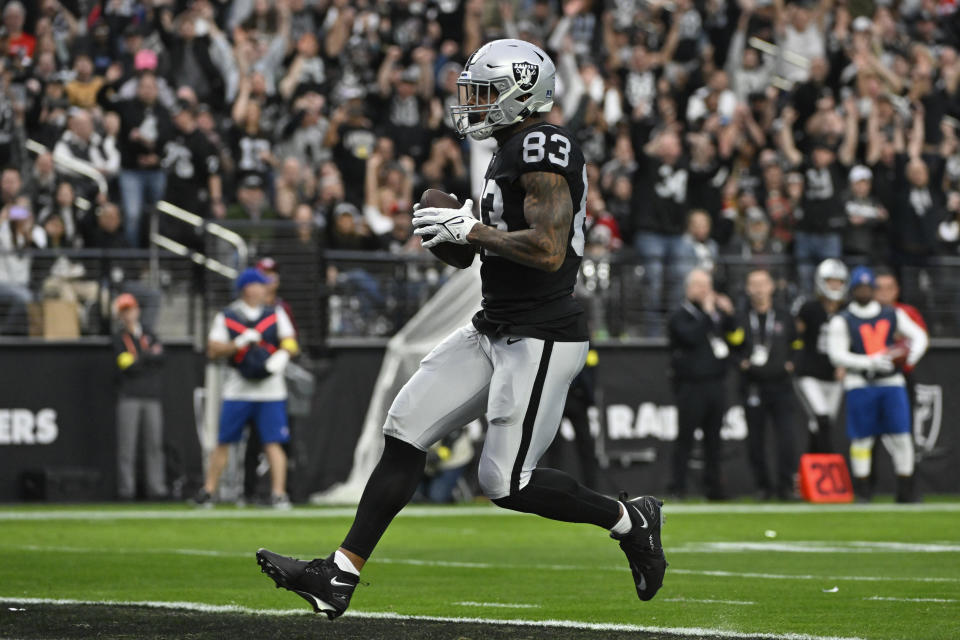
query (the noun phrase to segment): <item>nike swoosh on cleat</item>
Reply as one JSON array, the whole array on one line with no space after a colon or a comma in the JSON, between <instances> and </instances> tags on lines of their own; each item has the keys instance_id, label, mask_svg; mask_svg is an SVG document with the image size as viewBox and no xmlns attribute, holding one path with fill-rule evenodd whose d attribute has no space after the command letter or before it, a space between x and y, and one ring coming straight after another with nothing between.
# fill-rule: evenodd
<instances>
[{"instance_id":1,"label":"nike swoosh on cleat","mask_svg":"<svg viewBox=\"0 0 960 640\"><path fill-rule=\"evenodd\" d=\"M344 587L353 587L354 585L348 583L344 583L339 581L334 577L335 578L331 578L330 583L335 586Z\"/></svg>"},{"instance_id":2,"label":"nike swoosh on cleat","mask_svg":"<svg viewBox=\"0 0 960 640\"><path fill-rule=\"evenodd\" d=\"M315 611L319 612L322 611L335 611L335 607L326 602L321 600L312 594L303 591L295 590L296 593L313 604Z\"/></svg>"},{"instance_id":3,"label":"nike swoosh on cleat","mask_svg":"<svg viewBox=\"0 0 960 640\"><path fill-rule=\"evenodd\" d=\"M643 523L641 527L642 528L644 529L648 528L648 523L645 517L640 509L636 507L634 507L641 519Z\"/></svg>"}]
</instances>

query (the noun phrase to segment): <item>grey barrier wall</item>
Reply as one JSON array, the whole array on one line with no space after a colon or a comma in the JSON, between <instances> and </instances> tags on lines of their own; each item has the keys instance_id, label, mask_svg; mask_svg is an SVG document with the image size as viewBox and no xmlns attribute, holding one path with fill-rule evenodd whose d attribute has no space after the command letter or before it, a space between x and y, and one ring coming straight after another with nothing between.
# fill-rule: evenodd
<instances>
[{"instance_id":1,"label":"grey barrier wall","mask_svg":"<svg viewBox=\"0 0 960 640\"><path fill-rule=\"evenodd\" d=\"M115 496L115 366L110 346L104 341L54 343L6 343L0 347L0 501L15 501L30 497L52 500L109 500ZM598 386L602 391L600 407L590 415L606 468L601 470L600 490L664 491L669 473L669 456L676 433L676 415L668 375L668 353L664 347L609 345L599 346ZM290 490L298 499L346 478L383 352L382 347L337 347L316 367L317 385L311 417L294 420L293 458L298 462ZM937 347L931 350L916 371L919 398L915 436L918 448L920 485L924 492L960 492L960 397L956 372L960 363L960 348ZM196 426L197 390L202 388L203 357L186 344L168 344L165 374L164 405L169 477L176 490L186 496L200 481L202 467ZM746 429L732 373L728 384L730 404L723 432L724 471L730 493L750 494L752 486L744 442ZM577 472L568 425L564 426L546 462ZM877 457L880 490L892 489L890 464L882 450ZM798 409L797 423L790 425L799 452L806 443L805 426ZM839 429L834 440L843 452L847 443Z\"/></svg>"},{"instance_id":2,"label":"grey barrier wall","mask_svg":"<svg viewBox=\"0 0 960 640\"><path fill-rule=\"evenodd\" d=\"M115 498L115 414L117 369L111 346L106 338L79 342L5 342L0 348L0 502L24 499L24 489L38 499L58 500L109 500ZM200 451L194 416L194 392L202 383L202 360L188 344L165 344L164 407L165 444L169 482L179 489L200 473Z\"/></svg>"},{"instance_id":3,"label":"grey barrier wall","mask_svg":"<svg viewBox=\"0 0 960 640\"><path fill-rule=\"evenodd\" d=\"M598 441L597 451L606 467L599 470L599 489L611 493L624 489L634 492L661 493L666 489L670 470L670 455L676 435L676 412L669 377L669 353L664 346L635 346L608 344L597 347L599 354L597 381L600 407L591 412L591 428ZM348 477L354 449L382 353L373 349L345 349L336 351L327 373L319 377L315 408L318 420L295 428L297 442L309 461L308 477L309 491L321 490ZM952 493L960 491L960 397L956 371L960 368L960 348L936 347L928 353L916 371L919 395L915 439L917 443L919 486L923 492ZM727 380L729 407L721 435L723 440L723 470L730 495L751 495L754 489L745 444L747 430L737 390L737 375L732 371ZM578 474L578 464L572 443L572 428L563 423L560 434L542 463ZM894 483L889 457L878 443L877 467L878 491L892 492ZM787 427L792 432L797 454L802 453L807 443L806 422L798 402L795 422ZM832 439L838 451L845 454L849 444L840 423ZM691 465L691 489L696 492L699 461L696 450ZM773 437L767 437L768 446L773 447Z\"/></svg>"}]
</instances>

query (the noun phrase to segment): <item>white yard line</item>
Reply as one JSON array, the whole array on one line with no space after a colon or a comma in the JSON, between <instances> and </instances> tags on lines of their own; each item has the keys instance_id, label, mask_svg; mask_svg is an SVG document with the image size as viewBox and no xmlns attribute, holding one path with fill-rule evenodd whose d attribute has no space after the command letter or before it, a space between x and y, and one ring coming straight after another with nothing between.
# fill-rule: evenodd
<instances>
[{"instance_id":1,"label":"white yard line","mask_svg":"<svg viewBox=\"0 0 960 640\"><path fill-rule=\"evenodd\" d=\"M751 552L820 553L953 553L960 552L960 545L953 543L913 543L886 541L789 541L766 542L750 541L724 541L722 542L701 542L689 543L667 549L671 553L736 553Z\"/></svg>"},{"instance_id":2,"label":"white yard line","mask_svg":"<svg viewBox=\"0 0 960 640\"><path fill-rule=\"evenodd\" d=\"M462 606L488 608L505 608L532 609L541 608L541 605L533 604L506 603L488 602L464 601L452 602L453 605Z\"/></svg>"},{"instance_id":3,"label":"white yard line","mask_svg":"<svg viewBox=\"0 0 960 640\"><path fill-rule=\"evenodd\" d=\"M743 605L756 605L758 602L750 601L729 600L717 599L706 599L692 598L678 597L676 598L665 598L660 600L664 602L701 603L708 604Z\"/></svg>"},{"instance_id":4,"label":"white yard line","mask_svg":"<svg viewBox=\"0 0 960 640\"><path fill-rule=\"evenodd\" d=\"M713 635L718 637L751 640L863 640L855 637L823 636L795 633L755 633L740 631L694 627L667 627L635 625L618 623L591 623L569 620L537 620L411 615L401 615L396 613L349 610L344 616L357 618L481 624L563 628L586 630L621 632L641 632L693 636ZM66 599L24 598L0 595L0 603L23 604L135 606L177 610L185 610L209 613L240 613L277 616L302 615L309 613L304 609L256 609L234 605L214 605L190 602L140 601L97 601Z\"/></svg>"},{"instance_id":5,"label":"white yard line","mask_svg":"<svg viewBox=\"0 0 960 640\"><path fill-rule=\"evenodd\" d=\"M356 511L354 506L329 508L299 507L289 511L277 511L269 509L238 509L230 508L170 510L134 507L126 508L111 507L104 509L87 508L83 509L0 509L0 521L95 520L113 520L250 519L316 519L353 517ZM667 504L664 510L666 514L714 514L718 515L743 514L868 513L896 513L919 512L949 513L960 512L960 503L874 504L813 505L815 504ZM399 517L418 517L433 518L475 516L536 517L486 505L442 506L436 507L415 505L400 511Z\"/></svg>"},{"instance_id":6,"label":"white yard line","mask_svg":"<svg viewBox=\"0 0 960 640\"><path fill-rule=\"evenodd\" d=\"M718 570L697 570L670 568L668 574L708 576L713 577L745 578L779 580L807 580L830 581L879 582L911 582L934 583L960 583L960 578L950 577L939 577L865 576L834 575L800 574L783 574L752 572L738 572Z\"/></svg>"},{"instance_id":7,"label":"white yard line","mask_svg":"<svg viewBox=\"0 0 960 640\"><path fill-rule=\"evenodd\" d=\"M848 576L805 574L783 574L752 572L738 572L718 570L699 570L670 567L667 574L730 578L741 578L779 580L812 580L835 581L948 583L960 583L960 577L860 576ZM63 553L129 555L179 555L253 559L254 551L232 551L180 548L167 549L149 548L103 548L37 545L17 545L0 543L0 551L22 551L46 553ZM628 568L624 566L593 566L558 564L514 564L392 558L376 557L375 563L433 567L445 567L490 570L520 569L534 571L597 571L628 572ZM305 557L310 554L299 554Z\"/></svg>"},{"instance_id":8,"label":"white yard line","mask_svg":"<svg viewBox=\"0 0 960 640\"><path fill-rule=\"evenodd\" d=\"M893 597L871 596L862 599L872 601L891 601L904 602L927 603L953 603L960 602L960 600L955 599L933 598L915 598Z\"/></svg>"}]
</instances>

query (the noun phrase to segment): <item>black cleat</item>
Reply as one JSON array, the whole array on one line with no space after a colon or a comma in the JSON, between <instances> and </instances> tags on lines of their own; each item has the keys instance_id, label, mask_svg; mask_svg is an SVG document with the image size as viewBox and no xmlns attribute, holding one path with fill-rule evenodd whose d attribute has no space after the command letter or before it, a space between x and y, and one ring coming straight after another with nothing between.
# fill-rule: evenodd
<instances>
[{"instance_id":1,"label":"black cleat","mask_svg":"<svg viewBox=\"0 0 960 640\"><path fill-rule=\"evenodd\" d=\"M619 545L627 557L634 579L639 600L648 601L653 598L662 585L665 571L668 565L662 547L660 533L664 521L662 511L662 500L647 495L630 501L626 493L621 493L619 499L627 510L632 523L632 530L621 537L611 532L611 537L619 541Z\"/></svg>"},{"instance_id":2,"label":"black cleat","mask_svg":"<svg viewBox=\"0 0 960 640\"><path fill-rule=\"evenodd\" d=\"M210 508L214 507L214 499L212 495L203 488L201 487L192 499L191 502L195 507L202 508Z\"/></svg>"},{"instance_id":3,"label":"black cleat","mask_svg":"<svg viewBox=\"0 0 960 640\"><path fill-rule=\"evenodd\" d=\"M331 620L343 614L348 607L353 592L359 581L359 576L339 569L334 562L332 554L324 559L315 559L308 562L280 555L262 548L256 554L257 560L262 572L268 575L276 584L277 588L282 587L295 593L304 599L312 606L315 613L324 612Z\"/></svg>"}]
</instances>

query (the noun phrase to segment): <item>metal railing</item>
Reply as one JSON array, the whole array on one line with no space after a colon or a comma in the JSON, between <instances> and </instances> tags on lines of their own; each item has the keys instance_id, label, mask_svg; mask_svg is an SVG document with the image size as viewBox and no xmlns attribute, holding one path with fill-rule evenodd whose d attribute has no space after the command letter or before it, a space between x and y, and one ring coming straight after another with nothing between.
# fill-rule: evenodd
<instances>
[{"instance_id":1,"label":"metal railing","mask_svg":"<svg viewBox=\"0 0 960 640\"><path fill-rule=\"evenodd\" d=\"M241 268L248 263L248 250L246 242L240 235L216 223L208 221L197 215L166 201L159 201L156 206L156 210L160 213L182 222L230 244L236 250L236 264ZM201 252L192 249L183 244L164 235L153 229L151 233L151 242L156 245L178 255L185 257L208 270L230 279L236 278L238 274L238 268L232 267Z\"/></svg>"},{"instance_id":2,"label":"metal railing","mask_svg":"<svg viewBox=\"0 0 960 640\"><path fill-rule=\"evenodd\" d=\"M0 291L0 335L9 336L67 339L110 335L113 329L112 302L119 293L132 293L139 301L145 324L154 328L167 339L190 339L203 332L202 320L196 313L197 288L192 276L190 264L179 256L165 252L156 253L146 249L34 249L0 254L5 273L12 273L11 266L19 273L29 274L27 281L7 281Z\"/></svg>"},{"instance_id":3,"label":"metal railing","mask_svg":"<svg viewBox=\"0 0 960 640\"><path fill-rule=\"evenodd\" d=\"M162 242L148 250L68 250L22 251L0 257L32 260L30 281L25 287L32 302L44 301L57 286L71 288L74 280L94 283L97 293L77 303L87 311L80 335L101 335L109 330L109 308L104 302L132 283L157 299L157 318L164 321L161 328L170 337L195 338L199 345L215 312L230 303L236 295L231 278L237 269L268 255L276 260L280 277L279 294L289 306L306 348L322 350L332 343L381 343L398 331L443 284L452 271L429 254L398 255L379 251L337 251L324 249L320 228L303 229L287 221L270 225L225 223L221 233L211 233L211 223L204 222L199 244L185 252ZM600 341L662 340L666 320L682 298L682 272L665 268L658 288L651 279L650 265L627 252L608 256L584 258L576 292L587 310L593 339ZM960 340L960 258L931 258L924 267L904 267L901 271L902 299L921 310L933 338ZM758 265L770 269L775 278L778 302L788 308L807 292L798 283L796 266L790 258L766 258L761 262L721 256L714 269L718 286L742 305L745 275ZM243 241L229 244L234 255L227 262L216 250L234 233ZM59 258L83 265L83 275L53 268ZM0 298L0 325L15 301ZM25 321L15 333L27 334Z\"/></svg>"}]
</instances>

